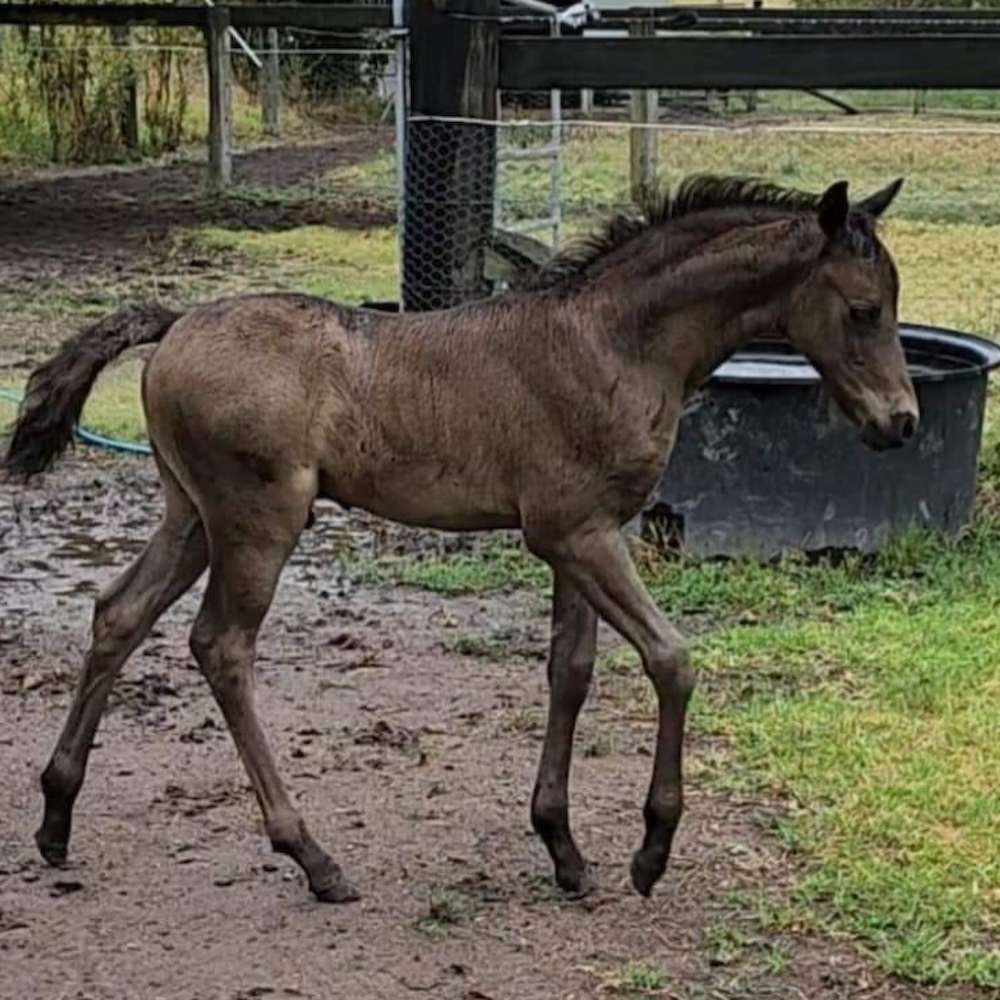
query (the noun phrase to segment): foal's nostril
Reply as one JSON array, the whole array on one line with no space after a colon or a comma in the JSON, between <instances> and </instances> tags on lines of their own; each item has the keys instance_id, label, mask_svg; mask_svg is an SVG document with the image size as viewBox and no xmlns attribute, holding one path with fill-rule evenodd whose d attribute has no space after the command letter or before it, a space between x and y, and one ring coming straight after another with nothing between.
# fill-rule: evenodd
<instances>
[{"instance_id":1,"label":"foal's nostril","mask_svg":"<svg viewBox=\"0 0 1000 1000\"><path fill-rule=\"evenodd\" d=\"M917 421L913 414L908 413L895 414L894 421L900 437L903 441L908 441L914 436L917 426Z\"/></svg>"}]
</instances>

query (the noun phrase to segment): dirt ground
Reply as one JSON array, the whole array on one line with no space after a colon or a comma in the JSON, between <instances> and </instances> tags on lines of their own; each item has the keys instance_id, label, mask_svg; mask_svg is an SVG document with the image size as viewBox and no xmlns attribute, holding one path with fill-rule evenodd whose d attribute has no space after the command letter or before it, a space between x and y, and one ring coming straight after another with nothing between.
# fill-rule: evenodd
<instances>
[{"instance_id":1,"label":"dirt ground","mask_svg":"<svg viewBox=\"0 0 1000 1000\"><path fill-rule=\"evenodd\" d=\"M0 918L0 997L21 1000L245 1000L256 997L362 1000L532 1000L613 996L696 998L957 998L977 993L918 989L886 979L851 945L817 936L762 935L748 902L762 892L780 896L797 871L771 831L778 805L715 793L693 778L672 867L650 901L639 899L627 887L627 861L638 843L653 733L648 720L627 718L608 678L599 678L582 719L573 783L574 820L582 846L597 867L601 891L584 901L568 902L553 889L546 855L529 828L528 805L544 722L547 609L537 594L447 598L409 589L357 586L338 560L347 552L369 552L384 534L372 521L324 506L288 569L261 641L258 702L283 773L318 839L329 847L364 894L360 903L340 908L314 903L293 863L270 853L250 790L213 701L187 652L187 635L201 587L171 610L126 668L99 736L77 812L69 869L43 866L31 840L41 812L37 778L59 730L86 642L93 595L126 565L155 525L161 504L150 464L82 451L28 488L0 484ZM0 282L32 282L51 269L72 283L96 269L128 275L156 265L158 243L172 227L202 220L269 227L313 220L260 208L227 217L225 205L191 198L185 165L110 177L46 178L0 186ZM330 149L257 153L236 167L286 177L329 169ZM25 364L50 343L41 333L26 352L0 332L0 349L11 364ZM459 637L497 637L506 642L495 658L461 654ZM118 220L90 215L91 198L112 187ZM406 548L439 543L426 533L398 532L390 543ZM693 741L690 754L695 774L698 756L721 749ZM641 977L646 966L661 969L662 978Z\"/></svg>"}]
</instances>

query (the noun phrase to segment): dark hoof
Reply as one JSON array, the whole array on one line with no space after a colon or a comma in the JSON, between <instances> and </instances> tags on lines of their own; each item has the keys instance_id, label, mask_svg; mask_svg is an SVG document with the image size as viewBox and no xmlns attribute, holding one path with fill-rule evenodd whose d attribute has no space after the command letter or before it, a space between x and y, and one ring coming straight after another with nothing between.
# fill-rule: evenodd
<instances>
[{"instance_id":1,"label":"dark hoof","mask_svg":"<svg viewBox=\"0 0 1000 1000\"><path fill-rule=\"evenodd\" d=\"M598 887L596 879L589 865L579 869L557 872L556 877L557 884L564 894L571 899L581 899L593 893Z\"/></svg>"},{"instance_id":2,"label":"dark hoof","mask_svg":"<svg viewBox=\"0 0 1000 1000\"><path fill-rule=\"evenodd\" d=\"M67 861L68 845L64 842L53 842L46 839L41 829L35 836L36 845L45 861L51 866L59 868L64 867Z\"/></svg>"},{"instance_id":3,"label":"dark hoof","mask_svg":"<svg viewBox=\"0 0 1000 1000\"><path fill-rule=\"evenodd\" d=\"M359 891L350 883L345 880L341 880L321 889L313 889L314 894L319 902L325 903L340 904L355 902L361 898Z\"/></svg>"},{"instance_id":4,"label":"dark hoof","mask_svg":"<svg viewBox=\"0 0 1000 1000\"><path fill-rule=\"evenodd\" d=\"M666 857L662 855L652 856L646 854L640 850L636 852L633 858L630 871L632 884L636 892L647 899L651 894L652 890L663 874L666 867Z\"/></svg>"}]
</instances>

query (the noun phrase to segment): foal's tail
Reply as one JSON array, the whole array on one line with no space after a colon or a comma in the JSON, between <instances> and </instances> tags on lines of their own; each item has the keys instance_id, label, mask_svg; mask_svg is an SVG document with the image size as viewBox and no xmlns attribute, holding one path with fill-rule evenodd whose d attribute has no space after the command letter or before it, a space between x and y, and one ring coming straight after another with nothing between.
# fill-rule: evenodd
<instances>
[{"instance_id":1,"label":"foal's tail","mask_svg":"<svg viewBox=\"0 0 1000 1000\"><path fill-rule=\"evenodd\" d=\"M7 450L0 467L10 475L26 479L46 470L71 442L74 427L99 372L111 361L132 346L158 342L181 314L157 304L144 304L123 309L85 329L64 341L56 354L33 371L29 379Z\"/></svg>"}]
</instances>

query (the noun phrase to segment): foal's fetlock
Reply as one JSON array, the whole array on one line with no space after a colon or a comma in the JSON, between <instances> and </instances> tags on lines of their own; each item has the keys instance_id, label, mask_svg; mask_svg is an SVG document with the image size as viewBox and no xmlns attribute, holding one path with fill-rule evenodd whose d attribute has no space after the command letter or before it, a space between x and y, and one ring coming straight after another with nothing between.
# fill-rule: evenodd
<instances>
[{"instance_id":1,"label":"foal's fetlock","mask_svg":"<svg viewBox=\"0 0 1000 1000\"><path fill-rule=\"evenodd\" d=\"M583 897L597 888L593 875L575 843L570 832L568 820L568 808L564 802L547 803L542 800L536 790L532 800L531 819L534 830L544 842L553 863L555 880L560 889L571 897Z\"/></svg>"},{"instance_id":2,"label":"foal's fetlock","mask_svg":"<svg viewBox=\"0 0 1000 1000\"><path fill-rule=\"evenodd\" d=\"M68 853L68 843L64 841L58 841L50 840L43 826L35 833L35 841L39 851L46 863L53 867L60 868L66 865Z\"/></svg>"},{"instance_id":3,"label":"foal's fetlock","mask_svg":"<svg viewBox=\"0 0 1000 1000\"><path fill-rule=\"evenodd\" d=\"M52 866L61 867L66 863L71 830L73 806L81 781L61 772L56 764L50 762L40 779L44 797L44 813L43 820L35 835L35 842L45 861Z\"/></svg>"},{"instance_id":4,"label":"foal's fetlock","mask_svg":"<svg viewBox=\"0 0 1000 1000\"><path fill-rule=\"evenodd\" d=\"M277 818L267 825L272 848L276 852L291 857L300 867L306 875L310 890L318 901L326 903L348 903L360 899L360 893L344 876L342 870L312 837L298 816Z\"/></svg>"},{"instance_id":5,"label":"foal's fetlock","mask_svg":"<svg viewBox=\"0 0 1000 1000\"><path fill-rule=\"evenodd\" d=\"M556 864L555 873L555 879L558 886L569 898L576 899L582 898L594 892L597 888L597 882L591 867L584 862L578 864L566 865Z\"/></svg>"},{"instance_id":6,"label":"foal's fetlock","mask_svg":"<svg viewBox=\"0 0 1000 1000\"><path fill-rule=\"evenodd\" d=\"M62 867L66 864L70 831L70 822L68 813L64 815L53 816L50 806L46 806L45 818L35 834L35 842L44 860L53 867Z\"/></svg>"},{"instance_id":7,"label":"foal's fetlock","mask_svg":"<svg viewBox=\"0 0 1000 1000\"><path fill-rule=\"evenodd\" d=\"M668 790L648 799L643 810L646 831L641 848L635 852L631 865L631 877L633 886L638 893L648 897L666 869L674 836L681 818L683 806L680 794Z\"/></svg>"}]
</instances>

